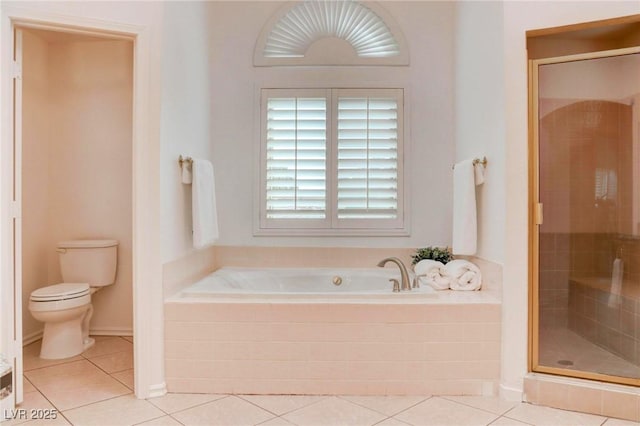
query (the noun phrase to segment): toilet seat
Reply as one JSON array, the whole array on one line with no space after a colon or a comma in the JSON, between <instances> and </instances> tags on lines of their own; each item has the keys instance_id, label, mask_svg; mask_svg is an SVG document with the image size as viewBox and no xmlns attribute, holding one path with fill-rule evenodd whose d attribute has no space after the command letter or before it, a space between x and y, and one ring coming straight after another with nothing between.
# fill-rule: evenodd
<instances>
[{"instance_id":1,"label":"toilet seat","mask_svg":"<svg viewBox=\"0 0 640 426\"><path fill-rule=\"evenodd\" d=\"M90 287L88 283L63 283L59 284L43 287L32 292L29 299L34 302L39 302L60 301L79 298L90 294Z\"/></svg>"}]
</instances>

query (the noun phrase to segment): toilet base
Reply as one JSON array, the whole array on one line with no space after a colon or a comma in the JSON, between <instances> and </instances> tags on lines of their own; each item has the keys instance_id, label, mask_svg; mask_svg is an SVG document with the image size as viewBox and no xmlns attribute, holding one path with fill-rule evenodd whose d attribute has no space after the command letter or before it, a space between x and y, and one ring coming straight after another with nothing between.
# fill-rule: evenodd
<instances>
[{"instance_id":1,"label":"toilet base","mask_svg":"<svg viewBox=\"0 0 640 426\"><path fill-rule=\"evenodd\" d=\"M86 337L83 342L84 350L86 350L95 345L95 339L90 337Z\"/></svg>"},{"instance_id":2,"label":"toilet base","mask_svg":"<svg viewBox=\"0 0 640 426\"><path fill-rule=\"evenodd\" d=\"M86 305L65 311L65 312L71 319L64 321L47 321L45 324L40 354L40 358L45 359L60 359L69 358L81 354L87 348L94 344L92 342L85 347L85 341L83 338L83 321L90 305ZM94 340L89 338L88 340Z\"/></svg>"}]
</instances>

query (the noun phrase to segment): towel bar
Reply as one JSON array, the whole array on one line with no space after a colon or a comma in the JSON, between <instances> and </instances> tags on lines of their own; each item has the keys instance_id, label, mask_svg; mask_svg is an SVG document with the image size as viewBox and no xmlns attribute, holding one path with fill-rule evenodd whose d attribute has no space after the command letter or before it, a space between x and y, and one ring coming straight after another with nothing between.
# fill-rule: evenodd
<instances>
[{"instance_id":1,"label":"towel bar","mask_svg":"<svg viewBox=\"0 0 640 426\"><path fill-rule=\"evenodd\" d=\"M488 161L485 155L482 159L476 158L474 159L472 164L474 165L481 164L485 167L487 166L487 163ZM455 167L455 163L453 166L452 164L452 169L456 168Z\"/></svg>"},{"instance_id":2,"label":"towel bar","mask_svg":"<svg viewBox=\"0 0 640 426\"><path fill-rule=\"evenodd\" d=\"M189 164L190 166L193 162L193 159L190 157L184 157L181 155L180 154L178 161L180 167L182 168L185 163Z\"/></svg>"}]
</instances>

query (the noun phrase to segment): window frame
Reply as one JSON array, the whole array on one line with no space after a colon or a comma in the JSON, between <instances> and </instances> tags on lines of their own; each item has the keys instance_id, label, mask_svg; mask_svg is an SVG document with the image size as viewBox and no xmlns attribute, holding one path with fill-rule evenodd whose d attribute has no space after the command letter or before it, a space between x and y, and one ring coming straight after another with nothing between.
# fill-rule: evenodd
<instances>
[{"instance_id":1,"label":"window frame","mask_svg":"<svg viewBox=\"0 0 640 426\"><path fill-rule=\"evenodd\" d=\"M406 110L405 87L364 87L280 88L257 88L259 101L257 111L259 128L256 132L259 150L256 167L259 177L254 188L256 201L254 236L409 236L409 223L407 215L407 189L405 185L406 162L404 154L408 143L405 129L407 125ZM268 219L266 214L267 108L267 102L270 97L325 97L327 102L326 189L326 219ZM337 156L338 142L338 98L347 96L362 97L394 97L397 101L398 114L397 123L398 142L397 149L397 217L393 219L338 219L338 197L337 184L338 160Z\"/></svg>"}]
</instances>

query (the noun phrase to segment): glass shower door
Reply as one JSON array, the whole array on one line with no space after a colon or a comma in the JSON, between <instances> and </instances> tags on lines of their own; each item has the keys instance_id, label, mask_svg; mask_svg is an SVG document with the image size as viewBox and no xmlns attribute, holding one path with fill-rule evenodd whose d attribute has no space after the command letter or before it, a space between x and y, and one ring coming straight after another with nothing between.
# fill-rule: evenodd
<instances>
[{"instance_id":1,"label":"glass shower door","mask_svg":"<svg viewBox=\"0 0 640 426\"><path fill-rule=\"evenodd\" d=\"M532 61L534 109L534 148L536 177L532 188L537 197L539 215L534 226L534 256L532 365L535 371L640 385L640 144L639 140L640 100L640 48L618 51Z\"/></svg>"}]
</instances>

